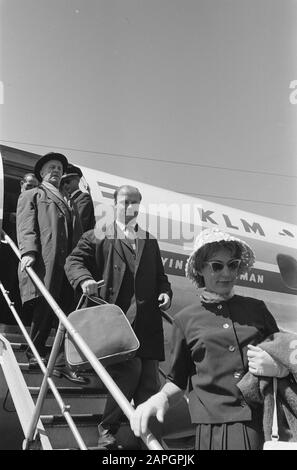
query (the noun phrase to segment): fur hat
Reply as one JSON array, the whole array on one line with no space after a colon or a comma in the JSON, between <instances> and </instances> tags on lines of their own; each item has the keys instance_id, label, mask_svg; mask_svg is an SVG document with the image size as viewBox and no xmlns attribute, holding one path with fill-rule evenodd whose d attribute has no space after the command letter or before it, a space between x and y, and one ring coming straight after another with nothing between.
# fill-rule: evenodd
<instances>
[{"instance_id":1,"label":"fur hat","mask_svg":"<svg viewBox=\"0 0 297 470\"><path fill-rule=\"evenodd\" d=\"M194 249L187 261L185 269L186 276L195 283L198 287L202 287L203 285L201 277L197 271L196 267L200 252L201 249L204 245L222 242L234 242L239 245L241 252L241 263L239 269L240 273L244 272L248 269L254 264L255 260L255 255L253 251L249 245L245 242L226 233L221 231L217 228L210 228L202 231L197 237L194 243Z\"/></svg>"}]
</instances>

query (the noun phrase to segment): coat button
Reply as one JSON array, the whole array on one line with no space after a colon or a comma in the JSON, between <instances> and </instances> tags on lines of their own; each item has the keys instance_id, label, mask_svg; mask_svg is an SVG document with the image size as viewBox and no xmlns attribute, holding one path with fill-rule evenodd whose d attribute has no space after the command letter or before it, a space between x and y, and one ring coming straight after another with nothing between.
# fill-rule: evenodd
<instances>
[{"instance_id":1,"label":"coat button","mask_svg":"<svg viewBox=\"0 0 297 470\"><path fill-rule=\"evenodd\" d=\"M234 352L235 351L235 347L231 345L232 346L228 346L230 347L228 348L230 352Z\"/></svg>"},{"instance_id":2,"label":"coat button","mask_svg":"<svg viewBox=\"0 0 297 470\"><path fill-rule=\"evenodd\" d=\"M231 326L227 323L225 323L223 326L224 329L227 329Z\"/></svg>"},{"instance_id":3,"label":"coat button","mask_svg":"<svg viewBox=\"0 0 297 470\"><path fill-rule=\"evenodd\" d=\"M220 303L217 307L217 309L221 310L223 308L221 304Z\"/></svg>"}]
</instances>

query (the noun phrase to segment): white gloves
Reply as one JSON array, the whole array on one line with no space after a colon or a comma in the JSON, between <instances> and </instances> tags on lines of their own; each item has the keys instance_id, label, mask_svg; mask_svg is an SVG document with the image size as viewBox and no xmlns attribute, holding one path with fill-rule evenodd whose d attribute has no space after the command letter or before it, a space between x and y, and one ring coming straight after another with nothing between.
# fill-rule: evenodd
<instances>
[{"instance_id":1,"label":"white gloves","mask_svg":"<svg viewBox=\"0 0 297 470\"><path fill-rule=\"evenodd\" d=\"M257 376L261 376L276 377L281 378L286 376L289 374L289 370L281 364L276 362L267 352L263 350L258 346L248 345L248 350L247 354L249 367L250 372Z\"/></svg>"},{"instance_id":2,"label":"white gloves","mask_svg":"<svg viewBox=\"0 0 297 470\"><path fill-rule=\"evenodd\" d=\"M136 436L138 437L147 431L149 418L152 416L156 416L157 420L162 423L164 420L164 416L167 411L169 407L169 404L167 396L164 392L161 391L151 397L145 402L139 405L135 411L130 419L131 428Z\"/></svg>"}]
</instances>

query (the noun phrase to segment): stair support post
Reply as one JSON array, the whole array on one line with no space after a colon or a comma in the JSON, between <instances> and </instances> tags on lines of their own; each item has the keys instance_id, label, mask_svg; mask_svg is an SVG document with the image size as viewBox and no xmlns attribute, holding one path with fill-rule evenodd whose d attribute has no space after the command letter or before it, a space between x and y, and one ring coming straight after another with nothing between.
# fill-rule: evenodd
<instances>
[{"instance_id":1,"label":"stair support post","mask_svg":"<svg viewBox=\"0 0 297 470\"><path fill-rule=\"evenodd\" d=\"M24 444L24 448L27 449L33 440L39 417L41 415L41 411L49 388L48 379L51 375L55 364L56 359L60 349L64 337L65 327L60 323L54 342L49 359L47 368L44 375L37 400L34 413L29 428Z\"/></svg>"}]
</instances>

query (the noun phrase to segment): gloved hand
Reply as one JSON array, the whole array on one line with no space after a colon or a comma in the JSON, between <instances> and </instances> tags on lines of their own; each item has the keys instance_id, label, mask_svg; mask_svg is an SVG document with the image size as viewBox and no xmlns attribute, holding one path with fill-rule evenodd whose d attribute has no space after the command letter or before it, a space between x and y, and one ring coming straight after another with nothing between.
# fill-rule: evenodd
<instances>
[{"instance_id":1,"label":"gloved hand","mask_svg":"<svg viewBox=\"0 0 297 470\"><path fill-rule=\"evenodd\" d=\"M267 352L263 350L258 346L248 345L248 350L247 354L249 367L249 371L257 376L261 376L276 377L281 378L286 376L289 374L289 370L284 366L273 359Z\"/></svg>"},{"instance_id":2,"label":"gloved hand","mask_svg":"<svg viewBox=\"0 0 297 470\"><path fill-rule=\"evenodd\" d=\"M168 398L164 392L161 391L151 397L145 402L139 405L135 411L130 419L130 424L131 428L136 436L138 437L147 431L149 418L152 416L156 416L157 420L162 423L164 420L164 416L169 407Z\"/></svg>"}]
</instances>

